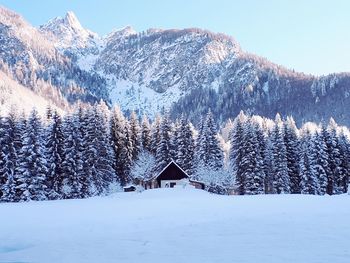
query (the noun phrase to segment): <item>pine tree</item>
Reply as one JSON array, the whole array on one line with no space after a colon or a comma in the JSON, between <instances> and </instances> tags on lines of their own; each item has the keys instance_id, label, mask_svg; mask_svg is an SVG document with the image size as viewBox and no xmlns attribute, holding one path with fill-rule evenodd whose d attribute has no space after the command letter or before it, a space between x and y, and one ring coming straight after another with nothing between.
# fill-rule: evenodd
<instances>
[{"instance_id":1,"label":"pine tree","mask_svg":"<svg viewBox=\"0 0 350 263\"><path fill-rule=\"evenodd\" d=\"M328 161L327 147L325 141L325 140L320 132L316 132L312 137L311 139L311 143L312 147L309 154L311 159L312 170L314 170L316 174L318 184L317 194L323 195L326 194L327 190L327 181Z\"/></svg>"},{"instance_id":2,"label":"pine tree","mask_svg":"<svg viewBox=\"0 0 350 263\"><path fill-rule=\"evenodd\" d=\"M344 189L343 188L342 183L346 177L344 166L342 164L342 160L341 151L337 135L337 129L338 127L335 121L331 118L331 119L327 128L328 132L328 140L327 144L329 156L329 164L331 173L333 177L333 192L331 193L338 194L343 193Z\"/></svg>"},{"instance_id":3,"label":"pine tree","mask_svg":"<svg viewBox=\"0 0 350 263\"><path fill-rule=\"evenodd\" d=\"M243 178L244 176L244 194L260 194L264 193L264 181L263 160L261 156L260 147L257 137L256 131L257 127L255 126L250 121L245 124L244 140L242 145L243 149L243 153L241 165L242 173Z\"/></svg>"},{"instance_id":4,"label":"pine tree","mask_svg":"<svg viewBox=\"0 0 350 263\"><path fill-rule=\"evenodd\" d=\"M144 115L142 120L141 129L141 148L150 152L151 152L151 129L149 121L146 115Z\"/></svg>"},{"instance_id":5,"label":"pine tree","mask_svg":"<svg viewBox=\"0 0 350 263\"><path fill-rule=\"evenodd\" d=\"M195 150L195 141L193 133L193 130L190 124L191 123L186 123L186 125L183 132L186 139L187 151L186 151L184 160L183 165L184 169L187 173L187 174L191 176L194 172L195 164L194 166L194 162L195 156L194 158Z\"/></svg>"},{"instance_id":6,"label":"pine tree","mask_svg":"<svg viewBox=\"0 0 350 263\"><path fill-rule=\"evenodd\" d=\"M230 164L234 179L235 183L236 192L240 195L244 195L246 190L245 189L245 178L243 174L242 164L242 160L244 155L243 149L244 137L244 126L247 118L242 111L234 121L233 129L231 132L230 141L231 139L231 148L229 156Z\"/></svg>"},{"instance_id":7,"label":"pine tree","mask_svg":"<svg viewBox=\"0 0 350 263\"><path fill-rule=\"evenodd\" d=\"M314 195L318 193L319 185L315 163L315 156L310 154L314 153L311 133L308 129L305 134L302 138L300 156L300 162L301 184L301 194L312 194Z\"/></svg>"},{"instance_id":8,"label":"pine tree","mask_svg":"<svg viewBox=\"0 0 350 263\"><path fill-rule=\"evenodd\" d=\"M156 152L156 164L157 162L156 171L158 172L165 168L171 160L170 143L170 132L171 130L169 121L168 116L164 116L161 123L160 128L160 139Z\"/></svg>"},{"instance_id":9,"label":"pine tree","mask_svg":"<svg viewBox=\"0 0 350 263\"><path fill-rule=\"evenodd\" d=\"M64 156L62 164L62 176L56 176L53 185L53 190L57 193L63 198L68 199L73 198L77 198L86 197L83 195L82 186L83 164L81 148L80 147L82 143L76 120L73 115L67 115L64 121L64 138L65 136L64 145Z\"/></svg>"},{"instance_id":10,"label":"pine tree","mask_svg":"<svg viewBox=\"0 0 350 263\"><path fill-rule=\"evenodd\" d=\"M271 138L273 150L273 161L274 183L274 192L278 194L285 193L290 193L290 181L288 173L287 158L287 154L286 147L284 141L284 133L281 118L277 113L274 127L272 133L272 138Z\"/></svg>"},{"instance_id":11,"label":"pine tree","mask_svg":"<svg viewBox=\"0 0 350 263\"><path fill-rule=\"evenodd\" d=\"M48 198L52 200L61 198L61 194L60 190L57 186L63 181L63 170L62 165L64 158L64 137L61 118L57 111L54 111L50 118L52 119L47 128L46 143L45 142L46 149L47 171L46 184L47 190L47 194Z\"/></svg>"},{"instance_id":12,"label":"pine tree","mask_svg":"<svg viewBox=\"0 0 350 263\"><path fill-rule=\"evenodd\" d=\"M90 195L99 195L107 191L109 187L114 183L115 175L115 170L113 169L113 165L115 158L110 144L111 140L109 137L109 133L107 133L109 125L107 124L103 113L99 109L98 105L96 105L89 110L89 123L87 129L87 146L86 150L87 162L89 165L89 176L91 179L92 184L91 184L89 189Z\"/></svg>"},{"instance_id":13,"label":"pine tree","mask_svg":"<svg viewBox=\"0 0 350 263\"><path fill-rule=\"evenodd\" d=\"M78 189L81 186L81 196L82 198L91 196L90 190L93 183L90 172L90 166L88 160L89 154L88 156L89 142L88 130L89 124L89 111L88 111L80 106L77 111L73 115L71 120L74 125L73 129L76 133L74 138L77 151L76 153L73 153L73 155L76 154L76 158L78 166L77 175L78 180L79 178L78 185L74 188Z\"/></svg>"},{"instance_id":14,"label":"pine tree","mask_svg":"<svg viewBox=\"0 0 350 263\"><path fill-rule=\"evenodd\" d=\"M122 147L119 158L120 170L121 171L117 171L118 175L120 176L122 185L126 185L127 183L131 181L130 174L130 172L133 160L132 157L133 148L132 146L132 142L130 138L130 129L129 122L125 120L124 127L124 136L122 140Z\"/></svg>"},{"instance_id":15,"label":"pine tree","mask_svg":"<svg viewBox=\"0 0 350 263\"><path fill-rule=\"evenodd\" d=\"M264 164L265 159L266 147L266 140L261 126L257 123L253 123L253 129L257 142L253 144L256 145L257 153L256 163L255 170L255 185L257 185L256 190L257 188L257 194L261 194L265 193L265 176L266 178L265 169L265 162Z\"/></svg>"},{"instance_id":16,"label":"pine tree","mask_svg":"<svg viewBox=\"0 0 350 263\"><path fill-rule=\"evenodd\" d=\"M322 123L321 126L321 136L324 140L326 147L326 153L328 157L327 162L328 160L328 165L325 172L326 172L327 178L327 194L332 195L334 190L334 172L333 172L336 166L336 163L334 163L333 150L332 152L333 146L331 135L332 134L328 131L327 126Z\"/></svg>"},{"instance_id":17,"label":"pine tree","mask_svg":"<svg viewBox=\"0 0 350 263\"><path fill-rule=\"evenodd\" d=\"M133 149L130 137L130 129L129 122L125 118L119 107L115 107L112 115L110 124L111 128L111 136L112 144L114 152L115 163L114 168L115 168L119 183L124 186L130 181L129 174L132 163L132 153Z\"/></svg>"},{"instance_id":18,"label":"pine tree","mask_svg":"<svg viewBox=\"0 0 350 263\"><path fill-rule=\"evenodd\" d=\"M21 200L22 193L21 184L22 184L20 180L22 176L20 169L20 161L21 153L23 145L23 135L27 129L27 120L24 113L21 114L16 117L16 126L14 132L14 144L16 152L17 157L17 161L15 169L15 190L16 192L14 201L17 202Z\"/></svg>"},{"instance_id":19,"label":"pine tree","mask_svg":"<svg viewBox=\"0 0 350 263\"><path fill-rule=\"evenodd\" d=\"M272 131L268 130L267 132L267 136L265 144L264 157L264 164L265 182L264 180L265 192L267 194L274 194L274 176L273 155L273 150L272 135Z\"/></svg>"},{"instance_id":20,"label":"pine tree","mask_svg":"<svg viewBox=\"0 0 350 263\"><path fill-rule=\"evenodd\" d=\"M110 187L114 186L119 185L119 181L117 178L115 169L114 164L116 161L112 145L111 144L111 137L109 119L109 111L105 112L101 109L105 108L99 104L95 109L95 113L97 124L97 135L96 139L98 152L97 167L100 180L101 193L108 193ZM139 131L137 129L137 133L134 133L138 136Z\"/></svg>"},{"instance_id":21,"label":"pine tree","mask_svg":"<svg viewBox=\"0 0 350 263\"><path fill-rule=\"evenodd\" d=\"M223 160L224 158L222 149L220 147L219 142L217 136L217 132L212 114L209 110L203 128L202 134L198 138L198 150L197 152L199 160L199 165L205 166L209 168L215 170L220 170L223 166Z\"/></svg>"},{"instance_id":22,"label":"pine tree","mask_svg":"<svg viewBox=\"0 0 350 263\"><path fill-rule=\"evenodd\" d=\"M15 136L17 127L15 114L11 111L8 117L4 118L0 120L0 177L0 200L7 202L12 202L16 200L16 182L15 171L18 164L17 152L15 144Z\"/></svg>"},{"instance_id":23,"label":"pine tree","mask_svg":"<svg viewBox=\"0 0 350 263\"><path fill-rule=\"evenodd\" d=\"M22 201L37 200L46 200L45 190L46 192L46 160L45 160L42 125L39 118L37 111L33 110L30 115L26 129L23 135L23 145L19 157L19 172L18 179L20 183L19 188L22 195L18 198Z\"/></svg>"},{"instance_id":24,"label":"pine tree","mask_svg":"<svg viewBox=\"0 0 350 263\"><path fill-rule=\"evenodd\" d=\"M194 170L202 169L201 168L202 165L203 167L203 161L202 163L201 156L198 154L202 148L205 146L203 145L204 141L202 138L203 138L204 120L202 116L201 118L198 125L198 133L195 139L195 149L194 166Z\"/></svg>"},{"instance_id":25,"label":"pine tree","mask_svg":"<svg viewBox=\"0 0 350 263\"><path fill-rule=\"evenodd\" d=\"M195 145L193 135L191 128L189 124L185 119L184 116L182 116L179 124L175 142L177 146L176 158L175 160L178 165L189 175L193 174L194 163L193 165L194 159L194 151Z\"/></svg>"},{"instance_id":26,"label":"pine tree","mask_svg":"<svg viewBox=\"0 0 350 263\"><path fill-rule=\"evenodd\" d=\"M153 124L152 130L151 133L151 142L150 146L151 152L152 154L156 155L156 150L157 152L158 145L160 141L160 126L162 121L160 117L161 116L156 116L156 118Z\"/></svg>"},{"instance_id":27,"label":"pine tree","mask_svg":"<svg viewBox=\"0 0 350 263\"><path fill-rule=\"evenodd\" d=\"M173 124L172 122L171 128L170 135L171 133L170 140L170 145L169 143L171 159L175 160L175 162L178 158L179 152L179 145L178 140L181 133L180 121L177 118L176 120ZM178 162L177 164L179 164Z\"/></svg>"},{"instance_id":28,"label":"pine tree","mask_svg":"<svg viewBox=\"0 0 350 263\"><path fill-rule=\"evenodd\" d=\"M123 160L121 156L123 148L125 144L125 122L126 122L125 118L123 114L118 106L115 106L112 112L111 121L110 120L111 138L111 143L113 147L115 158L115 163L114 167L119 178L123 186L126 182L126 178L123 178L124 174L124 170L123 165L124 164Z\"/></svg>"},{"instance_id":29,"label":"pine tree","mask_svg":"<svg viewBox=\"0 0 350 263\"><path fill-rule=\"evenodd\" d=\"M339 192L343 193L347 193L348 191L349 180L350 172L350 144L349 140L345 134L344 133L342 130L338 136L338 140L340 153L340 168L338 168L342 171L342 175L338 180Z\"/></svg>"},{"instance_id":30,"label":"pine tree","mask_svg":"<svg viewBox=\"0 0 350 263\"><path fill-rule=\"evenodd\" d=\"M288 175L290 180L291 190L290 188L291 193L296 193L294 194L300 193L300 181L299 162L298 157L299 159L299 153L298 155L299 150L297 130L293 117L287 117L287 119L284 123L284 141L286 148L286 155L287 161Z\"/></svg>"},{"instance_id":31,"label":"pine tree","mask_svg":"<svg viewBox=\"0 0 350 263\"><path fill-rule=\"evenodd\" d=\"M3 189L6 182L8 178L4 171L6 168L6 157L8 153L8 146L6 142L7 141L6 128L4 124L4 122L5 122L3 118L0 118L0 165L0 200L3 200L4 198L4 191Z\"/></svg>"},{"instance_id":32,"label":"pine tree","mask_svg":"<svg viewBox=\"0 0 350 263\"><path fill-rule=\"evenodd\" d=\"M265 133L268 134L268 130L265 126L265 120L262 121L260 125L258 121L253 121L253 125L256 136L258 143L257 148L258 146L260 156L261 158L261 167L258 169L261 169L263 178L263 191L264 193L268 193L268 185L269 177L267 176L271 175L271 173L270 168L271 170L270 153L269 144L268 146L269 141Z\"/></svg>"},{"instance_id":33,"label":"pine tree","mask_svg":"<svg viewBox=\"0 0 350 263\"><path fill-rule=\"evenodd\" d=\"M137 157L138 152L139 153L141 145L140 142L140 130L141 130L137 117L136 113L133 110L130 116L130 122L129 120L130 125L130 138L132 146L132 158L134 161Z\"/></svg>"}]
</instances>

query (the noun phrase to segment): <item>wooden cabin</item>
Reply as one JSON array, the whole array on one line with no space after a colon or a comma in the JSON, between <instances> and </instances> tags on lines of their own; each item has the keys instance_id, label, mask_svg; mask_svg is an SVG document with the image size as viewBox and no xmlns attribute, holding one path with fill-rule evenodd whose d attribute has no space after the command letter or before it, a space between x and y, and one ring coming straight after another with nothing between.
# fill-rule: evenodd
<instances>
[{"instance_id":1,"label":"wooden cabin","mask_svg":"<svg viewBox=\"0 0 350 263\"><path fill-rule=\"evenodd\" d=\"M172 160L164 169L151 178L146 181L143 182L143 186L145 189L160 188L172 188L178 184L180 184L181 180L186 179L188 179L189 183L190 184L199 189L204 189L204 184L190 179L188 174L174 161Z\"/></svg>"}]
</instances>

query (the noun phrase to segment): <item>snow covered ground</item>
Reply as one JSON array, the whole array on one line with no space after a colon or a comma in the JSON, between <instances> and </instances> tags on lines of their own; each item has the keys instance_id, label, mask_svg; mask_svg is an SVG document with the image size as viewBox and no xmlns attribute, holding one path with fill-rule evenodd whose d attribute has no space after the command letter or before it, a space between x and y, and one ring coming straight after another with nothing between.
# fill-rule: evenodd
<instances>
[{"instance_id":1,"label":"snow covered ground","mask_svg":"<svg viewBox=\"0 0 350 263\"><path fill-rule=\"evenodd\" d=\"M196 189L157 189L138 193L119 193L112 196L91 198L84 200L70 200L37 202L10 204L0 204L0 262L116 262L245 262L249 263L264 262L303 262L308 263L317 262L350 263L350 195L332 196L272 195L256 196L218 196Z\"/></svg>"}]
</instances>

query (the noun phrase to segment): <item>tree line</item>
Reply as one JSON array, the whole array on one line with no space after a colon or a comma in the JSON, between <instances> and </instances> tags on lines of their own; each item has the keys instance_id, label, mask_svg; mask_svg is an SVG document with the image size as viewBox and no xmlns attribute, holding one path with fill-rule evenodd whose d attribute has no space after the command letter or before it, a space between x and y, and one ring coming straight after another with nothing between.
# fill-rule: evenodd
<instances>
[{"instance_id":1,"label":"tree line","mask_svg":"<svg viewBox=\"0 0 350 263\"><path fill-rule=\"evenodd\" d=\"M347 128L338 126L332 118L327 125L310 123L298 130L292 117L288 117L283 122L278 113L274 122L264 120L254 117L247 117L241 112L235 121L231 136L230 162L235 180L237 194L281 194L281 193L330 195L345 193L348 189L350 170L350 155L349 132Z\"/></svg>"},{"instance_id":2,"label":"tree line","mask_svg":"<svg viewBox=\"0 0 350 263\"><path fill-rule=\"evenodd\" d=\"M18 114L13 110L6 116L0 119L0 200L4 202L82 198L105 194L120 190L122 186L149 179L162 169L172 160L181 166L192 179L203 182L208 191L225 194L233 191L237 194L285 194L289 193L316 194L339 194L347 191L350 171L350 146L347 128L338 126L332 118L328 124L308 124L298 129L290 116L284 120L277 114L275 121L257 116L248 116L241 112L233 121L229 120L219 131L214 118L210 111L201 120L196 128L183 116L173 121L168 115L158 116L152 121L145 115L140 120L134 111L126 117L118 106L110 110L103 102L92 106L80 106L74 111L61 116L58 112L49 108L43 119L35 109L28 115Z\"/></svg>"}]
</instances>

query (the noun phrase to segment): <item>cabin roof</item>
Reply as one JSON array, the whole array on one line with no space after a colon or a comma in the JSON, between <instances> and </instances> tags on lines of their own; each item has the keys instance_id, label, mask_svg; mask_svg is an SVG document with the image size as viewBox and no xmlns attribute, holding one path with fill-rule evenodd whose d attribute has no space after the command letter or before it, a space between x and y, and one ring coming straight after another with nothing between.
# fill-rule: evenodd
<instances>
[{"instance_id":1,"label":"cabin roof","mask_svg":"<svg viewBox=\"0 0 350 263\"><path fill-rule=\"evenodd\" d=\"M171 164L173 164L180 170L184 173L187 178L189 178L189 176L176 162L172 159L159 173L154 176L148 179L150 180L154 180L158 178Z\"/></svg>"}]
</instances>

